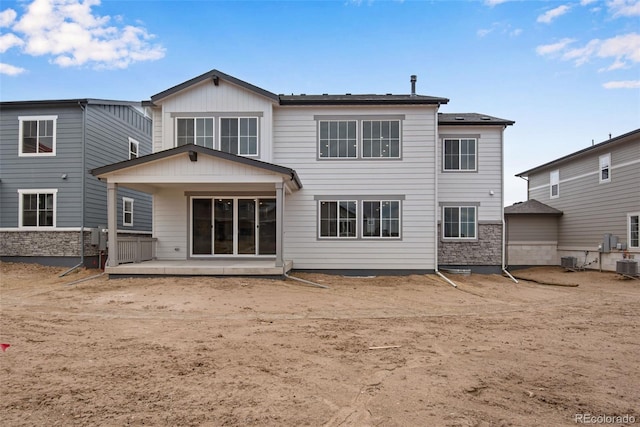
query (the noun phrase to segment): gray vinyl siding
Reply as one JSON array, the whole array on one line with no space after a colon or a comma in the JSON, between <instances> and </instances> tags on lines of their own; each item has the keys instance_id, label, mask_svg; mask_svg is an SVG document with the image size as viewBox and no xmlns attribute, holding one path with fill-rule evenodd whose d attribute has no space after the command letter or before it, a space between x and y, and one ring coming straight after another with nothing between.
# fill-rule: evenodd
<instances>
[{"instance_id":1,"label":"gray vinyl siding","mask_svg":"<svg viewBox=\"0 0 640 427\"><path fill-rule=\"evenodd\" d=\"M564 212L559 222L559 246L595 249L602 240L605 233L610 233L618 236L620 242L627 243L627 214L640 211L640 140L636 140L610 147L605 146L587 154L537 172L529 176L529 198L538 200ZM611 182L599 183L599 156L611 153ZM549 195L549 172L553 170L560 170L559 197L551 199Z\"/></svg>"},{"instance_id":2,"label":"gray vinyl siding","mask_svg":"<svg viewBox=\"0 0 640 427\"><path fill-rule=\"evenodd\" d=\"M129 136L140 142L139 155L151 154L151 121L134 108L124 105L104 105L91 103L86 106L86 129L80 105L41 107L32 106L3 108L0 115L0 228L17 228L19 224L19 201L18 190L32 189L57 190L56 207L56 228L80 228L83 224L83 209L85 210L84 227L93 227L107 224L106 207L106 185L91 175L90 170L97 167L129 159ZM19 116L56 116L56 155L44 157L19 157ZM151 231L151 195L121 188L118 195L119 204L123 196L134 198L134 227L122 227L122 209L119 205L119 228ZM85 203L82 207L83 179L85 180ZM85 144L85 160L83 163L83 140ZM67 175L66 179L62 179L63 174Z\"/></svg>"},{"instance_id":3,"label":"gray vinyl siding","mask_svg":"<svg viewBox=\"0 0 640 427\"><path fill-rule=\"evenodd\" d=\"M435 108L385 107L317 108L279 108L274 114L274 163L296 169L303 184L303 189L285 197L285 258L294 260L295 269L435 269L435 208L434 145L437 131L435 127ZM402 159L326 159L318 160L317 125L316 115L329 115L347 117L374 115L404 116L401 127ZM401 239L318 239L318 200L326 196L332 200L376 199L377 195L397 196L401 201Z\"/></svg>"},{"instance_id":4,"label":"gray vinyl siding","mask_svg":"<svg viewBox=\"0 0 640 427\"><path fill-rule=\"evenodd\" d=\"M91 169L129 159L129 136L139 142L139 156L151 154L151 120L143 116L142 113L129 106L111 105L89 105L87 109L87 122L86 145L87 154L86 167L86 204L85 223L86 227L106 226L107 220L107 212L106 205L107 195L106 184L90 174ZM150 195L142 192L120 188L117 195L118 207L118 229L122 230L143 231L151 231L151 221L152 199ZM134 199L134 214L132 227L122 226L122 197L128 197Z\"/></svg>"},{"instance_id":5,"label":"gray vinyl siding","mask_svg":"<svg viewBox=\"0 0 640 427\"><path fill-rule=\"evenodd\" d=\"M502 183L503 170L502 161L503 127L492 126L441 126L439 130L438 151L438 163L440 172L438 179L438 192L439 202L449 204L478 203L478 221L483 221L497 223L501 223L503 210ZM446 137L465 138L477 138L476 153L476 171L442 171L443 141Z\"/></svg>"},{"instance_id":6,"label":"gray vinyl siding","mask_svg":"<svg viewBox=\"0 0 640 427\"><path fill-rule=\"evenodd\" d=\"M49 107L2 109L0 117L0 228L18 228L19 207L18 189L57 189L56 215L57 219L56 224L57 228L70 227L80 227L82 214L82 111L79 106L53 108ZM53 115L57 116L56 145L56 155L44 157L19 157L19 116L45 116ZM67 174L67 179L62 180L62 174Z\"/></svg>"},{"instance_id":7,"label":"gray vinyl siding","mask_svg":"<svg viewBox=\"0 0 640 427\"><path fill-rule=\"evenodd\" d=\"M558 235L558 216L527 215L506 215L507 231L507 240L510 242L553 242L557 241Z\"/></svg>"}]
</instances>

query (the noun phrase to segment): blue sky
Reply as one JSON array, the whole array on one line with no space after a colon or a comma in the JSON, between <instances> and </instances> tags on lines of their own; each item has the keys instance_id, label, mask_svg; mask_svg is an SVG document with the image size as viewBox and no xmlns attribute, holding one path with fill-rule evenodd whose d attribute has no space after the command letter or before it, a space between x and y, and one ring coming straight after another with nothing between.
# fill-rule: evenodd
<instances>
[{"instance_id":1,"label":"blue sky","mask_svg":"<svg viewBox=\"0 0 640 427\"><path fill-rule=\"evenodd\" d=\"M517 121L505 131L505 204L526 200L526 183L513 175L578 150L640 127L640 0L510 1L506 0L466 1L246 1L173 1L56 0L4 1L0 4L0 101L48 99L101 98L139 101L214 68L275 93L409 93L411 73L418 76L417 93L450 98L450 103L442 107L441 112L477 112Z\"/></svg>"}]
</instances>

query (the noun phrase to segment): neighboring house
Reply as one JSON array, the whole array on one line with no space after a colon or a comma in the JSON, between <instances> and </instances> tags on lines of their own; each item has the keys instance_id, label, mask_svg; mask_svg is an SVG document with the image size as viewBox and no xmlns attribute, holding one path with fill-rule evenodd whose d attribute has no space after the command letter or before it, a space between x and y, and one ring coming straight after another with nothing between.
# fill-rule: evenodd
<instances>
[{"instance_id":1,"label":"neighboring house","mask_svg":"<svg viewBox=\"0 0 640 427\"><path fill-rule=\"evenodd\" d=\"M156 251L156 262L122 265L117 255L119 243L111 232L109 274L249 274L284 273L293 267L297 270L398 273L435 271L439 265L498 270L502 267L503 130L514 122L480 114L438 114L439 107L449 99L415 94L415 76L410 95L277 95L216 70L211 71L152 96L146 104L153 118L153 155L98 168L92 173L108 183L110 230L114 229L117 215L115 191L121 187L145 191L153 195L153 234Z\"/></svg>"},{"instance_id":2,"label":"neighboring house","mask_svg":"<svg viewBox=\"0 0 640 427\"><path fill-rule=\"evenodd\" d=\"M37 262L46 264L74 266L80 263L98 268L101 246L99 228L106 228L106 185L90 174L90 170L100 166L151 154L151 122L138 103L122 101L87 99L0 102L0 256L3 260ZM151 229L151 197L147 194L123 188L117 194L117 231L128 234L149 233Z\"/></svg>"},{"instance_id":3,"label":"neighboring house","mask_svg":"<svg viewBox=\"0 0 640 427\"><path fill-rule=\"evenodd\" d=\"M608 270L616 270L616 261L629 257L640 258L639 224L640 212L640 128L608 140L534 168L516 175L528 180L528 197L561 212L561 216L557 216L557 246L547 248L554 261L549 264L560 264L562 257L576 257L578 267ZM540 216L528 223L531 235L546 235L545 240L553 240L548 225L541 225ZM520 264L522 253L513 259L511 251L512 241L509 237L509 265ZM504 210L509 225L515 217L509 209L518 209L515 205ZM533 255L530 260L536 260Z\"/></svg>"}]
</instances>

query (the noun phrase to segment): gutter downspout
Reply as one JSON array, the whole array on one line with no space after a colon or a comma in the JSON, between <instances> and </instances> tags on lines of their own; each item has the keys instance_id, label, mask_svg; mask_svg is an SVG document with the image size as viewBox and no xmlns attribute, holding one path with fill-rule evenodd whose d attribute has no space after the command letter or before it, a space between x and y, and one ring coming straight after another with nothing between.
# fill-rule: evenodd
<instances>
[{"instance_id":1,"label":"gutter downspout","mask_svg":"<svg viewBox=\"0 0 640 427\"><path fill-rule=\"evenodd\" d=\"M506 233L507 235L506 223L504 213L504 131L507 127L505 126L502 133L501 138L501 170L502 168L501 181L502 185L501 192L501 201L502 211L501 215L502 221L502 258L501 262L502 266L502 272L508 276L511 280L517 284L518 280L513 277L507 270L506 255Z\"/></svg>"},{"instance_id":2,"label":"gutter downspout","mask_svg":"<svg viewBox=\"0 0 640 427\"><path fill-rule=\"evenodd\" d=\"M434 257L435 261L434 270L435 274L455 288L459 286L438 271L438 242L439 240L438 235L439 231L438 224L439 207L438 194L438 158L439 137L438 116L438 110L440 105L438 104L434 117L435 140L434 143L434 232Z\"/></svg>"},{"instance_id":3,"label":"gutter downspout","mask_svg":"<svg viewBox=\"0 0 640 427\"><path fill-rule=\"evenodd\" d=\"M81 263L83 266L85 261L84 238L85 220L86 208L85 204L86 198L86 174L85 170L86 164L86 106L79 102L79 105L83 113L82 136L82 150L81 183L81 207L82 211L81 218L81 231L80 235L81 245Z\"/></svg>"}]
</instances>

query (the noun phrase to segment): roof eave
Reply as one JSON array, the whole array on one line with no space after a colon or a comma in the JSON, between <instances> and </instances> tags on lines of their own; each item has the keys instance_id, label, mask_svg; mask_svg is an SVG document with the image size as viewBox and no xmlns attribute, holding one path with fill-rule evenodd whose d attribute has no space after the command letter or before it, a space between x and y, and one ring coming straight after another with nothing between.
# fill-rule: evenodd
<instances>
[{"instance_id":1,"label":"roof eave","mask_svg":"<svg viewBox=\"0 0 640 427\"><path fill-rule=\"evenodd\" d=\"M559 158L538 166L514 175L520 178L528 177L530 173L546 169L574 158L602 148L610 144L621 143L625 142L629 138L637 134L640 135L640 128L634 130L610 139Z\"/></svg>"}]
</instances>

